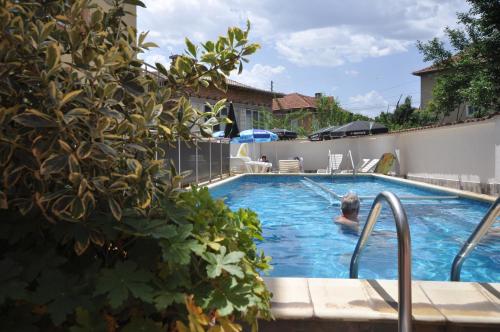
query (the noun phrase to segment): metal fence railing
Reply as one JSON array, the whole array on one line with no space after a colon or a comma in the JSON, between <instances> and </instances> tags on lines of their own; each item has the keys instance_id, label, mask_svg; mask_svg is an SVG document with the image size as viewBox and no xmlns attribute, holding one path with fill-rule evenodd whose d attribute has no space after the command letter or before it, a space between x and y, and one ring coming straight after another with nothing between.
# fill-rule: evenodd
<instances>
[{"instance_id":1,"label":"metal fence railing","mask_svg":"<svg viewBox=\"0 0 500 332\"><path fill-rule=\"evenodd\" d=\"M215 179L221 179L225 176L228 176L230 172L230 146L228 140L217 140L212 139L208 140L195 140L188 142L180 141L173 147L161 143L160 146L165 152L165 160L172 160L178 173L189 171L189 174L184 177L182 181L182 185L198 184L204 182L210 182Z\"/></svg>"}]
</instances>

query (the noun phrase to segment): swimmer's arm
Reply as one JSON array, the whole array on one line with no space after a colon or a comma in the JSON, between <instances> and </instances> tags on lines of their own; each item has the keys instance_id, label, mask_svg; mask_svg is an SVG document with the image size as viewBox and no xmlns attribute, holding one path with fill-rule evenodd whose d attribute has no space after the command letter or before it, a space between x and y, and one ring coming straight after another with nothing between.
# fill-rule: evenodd
<instances>
[{"instance_id":1,"label":"swimmer's arm","mask_svg":"<svg viewBox=\"0 0 500 332\"><path fill-rule=\"evenodd\" d=\"M358 223L356 222L345 220L341 220L337 219L336 218L335 223L340 224L346 225L349 226L358 226Z\"/></svg>"}]
</instances>

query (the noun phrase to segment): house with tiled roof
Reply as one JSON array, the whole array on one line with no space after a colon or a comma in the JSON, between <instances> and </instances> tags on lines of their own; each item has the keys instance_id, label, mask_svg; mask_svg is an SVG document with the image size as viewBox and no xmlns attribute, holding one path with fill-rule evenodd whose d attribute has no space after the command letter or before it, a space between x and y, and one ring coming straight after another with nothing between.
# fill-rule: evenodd
<instances>
[{"instance_id":1,"label":"house with tiled roof","mask_svg":"<svg viewBox=\"0 0 500 332\"><path fill-rule=\"evenodd\" d=\"M271 112L274 98L283 96L283 94L270 91L254 87L230 79L226 79L227 91L223 92L211 86L207 87L200 87L199 91L192 93L190 97L191 104L200 111L208 111L211 109L205 104L209 103L213 105L218 101L225 98L228 102L232 102L235 111L236 121L240 131L248 129L254 128L254 124L262 120L262 112ZM222 116L227 116L228 106L220 112ZM222 124L213 129L215 131L224 129L224 125Z\"/></svg>"},{"instance_id":2,"label":"house with tiled roof","mask_svg":"<svg viewBox=\"0 0 500 332\"><path fill-rule=\"evenodd\" d=\"M317 111L318 100L323 97L321 93L316 93L314 97L304 95L297 93L286 94L286 95L274 98L272 104L272 110L274 115L279 116L285 116L285 115L303 110L309 112L309 114L303 118L291 120L292 122L290 125L291 128L295 128L302 127L307 130L311 129L313 114Z\"/></svg>"},{"instance_id":3,"label":"house with tiled roof","mask_svg":"<svg viewBox=\"0 0 500 332\"><path fill-rule=\"evenodd\" d=\"M412 74L420 77L421 88L420 101L420 109L425 109L433 97L433 89L436 83L437 78L443 73L443 69L436 65L432 65L413 72ZM467 119L475 117L476 109L465 103L459 106L456 110L452 112L440 121L444 123L449 123L459 121L463 121ZM456 60L456 57L452 58Z\"/></svg>"}]
</instances>

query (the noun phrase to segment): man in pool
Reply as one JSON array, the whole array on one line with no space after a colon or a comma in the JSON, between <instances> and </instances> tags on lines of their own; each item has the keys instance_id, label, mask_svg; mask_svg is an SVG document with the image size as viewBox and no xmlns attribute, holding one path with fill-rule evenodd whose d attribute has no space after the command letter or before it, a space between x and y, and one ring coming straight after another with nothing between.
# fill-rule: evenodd
<instances>
[{"instance_id":1,"label":"man in pool","mask_svg":"<svg viewBox=\"0 0 500 332\"><path fill-rule=\"evenodd\" d=\"M352 230L359 231L359 224L358 215L360 207L360 201L358 196L354 193L347 193L342 199L341 203L341 207L342 215L336 218L335 222L343 226L346 226Z\"/></svg>"}]
</instances>

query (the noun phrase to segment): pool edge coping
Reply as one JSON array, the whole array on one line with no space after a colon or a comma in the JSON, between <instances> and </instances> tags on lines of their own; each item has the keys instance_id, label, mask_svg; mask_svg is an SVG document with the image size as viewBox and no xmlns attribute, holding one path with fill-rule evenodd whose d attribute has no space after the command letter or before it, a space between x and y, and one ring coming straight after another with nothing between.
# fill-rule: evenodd
<instances>
[{"instance_id":1,"label":"pool edge coping","mask_svg":"<svg viewBox=\"0 0 500 332\"><path fill-rule=\"evenodd\" d=\"M273 294L271 302L271 308L273 315L276 319L309 320L314 319L361 322L372 321L397 321L398 317L397 310L393 305L397 300L397 280L391 280L379 279L375 280L357 279L273 277L263 277L266 285ZM423 281L415 279L412 283L413 302L412 319L413 323L437 324L441 325L450 324L487 324L500 325L500 299L476 282ZM496 290L500 291L500 283L486 283ZM373 281L382 288L376 290L372 285Z\"/></svg>"},{"instance_id":2,"label":"pool edge coping","mask_svg":"<svg viewBox=\"0 0 500 332\"><path fill-rule=\"evenodd\" d=\"M491 195L481 194L463 190L445 187L443 186L425 183L413 180L373 173L360 173L355 176L380 178L386 180L398 183L412 185L421 188L441 191L461 197L484 202L491 203L495 201L496 197ZM228 178L206 185L206 187L210 189L246 176L295 176L318 177L351 177L354 175L346 174L336 174L330 175L310 173L245 173L228 177Z\"/></svg>"}]
</instances>

